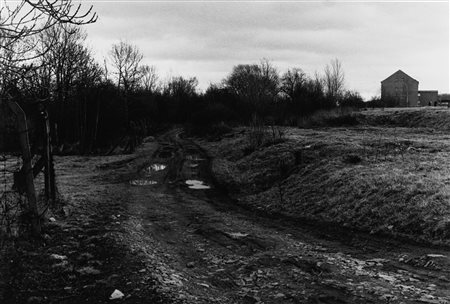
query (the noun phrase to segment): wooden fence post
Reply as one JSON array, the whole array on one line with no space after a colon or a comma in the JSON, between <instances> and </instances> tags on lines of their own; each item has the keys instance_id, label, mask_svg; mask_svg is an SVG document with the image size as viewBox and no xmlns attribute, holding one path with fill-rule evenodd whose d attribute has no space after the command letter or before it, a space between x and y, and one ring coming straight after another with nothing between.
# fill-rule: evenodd
<instances>
[{"instance_id":1,"label":"wooden fence post","mask_svg":"<svg viewBox=\"0 0 450 304\"><path fill-rule=\"evenodd\" d=\"M8 105L17 118L18 130L20 144L21 146L23 162L23 168L25 176L25 181L26 191L28 202L28 210L31 217L31 225L32 231L35 235L39 235L41 232L41 227L38 209L34 183L34 178L32 164L32 158L30 150L30 146L28 130L28 125L25 112L23 110L16 102L10 100L6 100Z\"/></svg>"},{"instance_id":2,"label":"wooden fence post","mask_svg":"<svg viewBox=\"0 0 450 304\"><path fill-rule=\"evenodd\" d=\"M54 170L52 149L51 142L50 125L48 113L47 109L42 109L41 113L44 119L44 148L45 170L45 191L46 199L51 201L54 208L56 199L56 190Z\"/></svg>"}]
</instances>

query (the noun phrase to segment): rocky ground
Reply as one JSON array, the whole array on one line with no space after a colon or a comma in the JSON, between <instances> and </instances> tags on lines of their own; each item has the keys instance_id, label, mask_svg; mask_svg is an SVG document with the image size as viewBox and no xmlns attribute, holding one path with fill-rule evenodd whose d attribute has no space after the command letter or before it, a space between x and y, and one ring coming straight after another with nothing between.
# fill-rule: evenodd
<instances>
[{"instance_id":1,"label":"rocky ground","mask_svg":"<svg viewBox=\"0 0 450 304\"><path fill-rule=\"evenodd\" d=\"M264 157L261 150L241 152L238 143L246 133L239 130L230 134L221 142L194 141L182 137L180 131L175 130L155 139L149 139L135 155L103 157L57 157L58 187L68 203L64 214L54 214L45 226L43 240L18 241L3 254L0 303L305 303L450 303L450 257L447 248L428 245L416 245L384 236L304 219L290 214L288 206L281 211L276 208L256 208L266 203L265 196L270 197L271 192L258 196L259 205L254 195L271 189L268 179L278 182L281 178L270 174L270 164L278 161ZM209 156L218 157L224 153L219 162L234 163L247 156L246 164L229 166L239 179L216 183L228 177ZM268 169L264 177L251 170L259 166L258 158ZM286 136L302 141L297 131ZM296 154L283 158L296 163ZM315 144L306 140L300 145L307 146ZM328 137L323 131L316 131L318 136ZM116 294L118 299L110 299L116 289ZM305 138L311 138L311 133L304 133ZM235 141L235 148L228 146Z\"/></svg>"},{"instance_id":2,"label":"rocky ground","mask_svg":"<svg viewBox=\"0 0 450 304\"><path fill-rule=\"evenodd\" d=\"M127 219L126 190L113 180L105 181L113 171L105 171L101 169L105 162L112 162L113 166L123 163L124 169L117 169L117 173L130 170L134 157L125 156L101 157L57 157L58 188L60 192L65 194L66 204L62 213L50 214L44 225L42 239L21 239L3 248L2 257L0 299L0 303L106 303L116 287L127 293L126 300L133 303L140 303L148 301L156 303L166 303L163 297L154 292L154 279L145 271L145 266L138 253L134 252L121 241L126 232L121 226L121 222Z\"/></svg>"}]
</instances>

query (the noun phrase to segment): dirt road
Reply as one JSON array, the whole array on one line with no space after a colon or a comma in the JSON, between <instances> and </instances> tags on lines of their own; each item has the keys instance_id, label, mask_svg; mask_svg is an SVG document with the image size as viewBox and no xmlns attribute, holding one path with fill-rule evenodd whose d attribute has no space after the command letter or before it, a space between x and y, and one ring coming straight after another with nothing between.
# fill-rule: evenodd
<instances>
[{"instance_id":1,"label":"dirt road","mask_svg":"<svg viewBox=\"0 0 450 304\"><path fill-rule=\"evenodd\" d=\"M450 252L443 249L425 247L337 228L308 224L299 221L260 214L238 207L215 183L210 175L208 155L192 141L181 137L179 131L172 131L158 139L158 144L141 152L141 161L138 172L130 175L126 170L112 170L110 178L119 183L112 191L124 191L127 208L126 220L117 222L127 231L122 241L135 252L144 253L145 259L143 272L151 273L157 282L156 292L171 296L173 301L185 301L189 303L450 303Z\"/></svg>"},{"instance_id":2,"label":"dirt road","mask_svg":"<svg viewBox=\"0 0 450 304\"><path fill-rule=\"evenodd\" d=\"M20 241L5 258L0 267L0 303L111 303L110 296L116 288L125 294L119 303L450 303L450 253L448 249L427 247L339 228L257 212L241 207L215 183L210 170L211 159L192 140L183 138L180 131L172 131L154 140L149 140L135 155L102 157L67 156L57 158L58 187L69 203L64 215L54 214L56 219L45 225L43 240L36 242Z\"/></svg>"}]
</instances>

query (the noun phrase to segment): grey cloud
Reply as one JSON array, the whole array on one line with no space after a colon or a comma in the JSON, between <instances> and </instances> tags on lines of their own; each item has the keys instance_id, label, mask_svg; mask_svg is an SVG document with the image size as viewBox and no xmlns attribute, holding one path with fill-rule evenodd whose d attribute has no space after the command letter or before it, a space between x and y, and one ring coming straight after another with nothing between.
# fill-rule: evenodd
<instances>
[{"instance_id":1,"label":"grey cloud","mask_svg":"<svg viewBox=\"0 0 450 304\"><path fill-rule=\"evenodd\" d=\"M420 4L366 3L352 4L330 3L122 3L113 5L104 3L95 6L101 18L98 23L87 27L93 46L97 49L110 49L110 44L121 39L125 39L137 45L143 52L147 61L158 66L160 71L167 70L198 76L202 85L224 77L234 64L258 61L262 56L272 59L283 69L290 66L300 66L311 73L322 68L331 59L337 57L343 61L348 85L363 92L377 91L381 79L401 67L424 78L423 83L428 82L441 90L448 90L448 4Z\"/></svg>"}]
</instances>

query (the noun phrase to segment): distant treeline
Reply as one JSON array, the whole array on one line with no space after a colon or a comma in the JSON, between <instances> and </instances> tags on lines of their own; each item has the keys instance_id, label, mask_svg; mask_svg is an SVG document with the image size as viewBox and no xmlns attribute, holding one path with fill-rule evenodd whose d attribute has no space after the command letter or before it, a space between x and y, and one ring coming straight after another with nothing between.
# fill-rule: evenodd
<instances>
[{"instance_id":1,"label":"distant treeline","mask_svg":"<svg viewBox=\"0 0 450 304\"><path fill-rule=\"evenodd\" d=\"M344 73L340 62L336 59L326 66L322 74L308 75L299 68L292 68L282 73L266 58L255 64L241 64L234 67L221 83L211 84L203 93L198 90L198 82L196 78L177 77L161 80L154 66L142 65L143 56L137 47L125 42L120 42L112 46L108 56L102 63L97 62L85 42L86 34L76 27L60 26L41 33L34 51L51 49L33 61L24 63L16 58L3 59L2 65L9 67L0 71L0 83L3 100L9 98L18 102L27 112L34 128L34 141L39 142L43 109L48 109L51 124L53 141L56 151L71 153L103 153L121 142L134 141L161 128L175 124L183 124L198 133L210 132L221 126L237 124L248 124L257 117L262 123L296 126L301 119L319 110L341 107L364 107L363 101L358 92L347 90L344 85ZM9 118L3 134L8 133L0 145L13 146L15 135ZM9 116L3 101L0 109L3 121ZM8 58L6 50L2 58ZM10 52L16 56L21 52Z\"/></svg>"}]
</instances>

